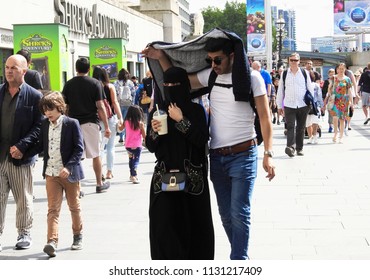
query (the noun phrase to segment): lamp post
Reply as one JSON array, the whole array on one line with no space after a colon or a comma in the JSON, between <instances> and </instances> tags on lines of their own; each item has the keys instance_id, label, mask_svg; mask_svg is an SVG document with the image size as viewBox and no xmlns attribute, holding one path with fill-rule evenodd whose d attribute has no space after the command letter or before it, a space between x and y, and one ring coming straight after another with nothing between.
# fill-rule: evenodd
<instances>
[{"instance_id":1,"label":"lamp post","mask_svg":"<svg viewBox=\"0 0 370 280\"><path fill-rule=\"evenodd\" d=\"M73 75L70 77L74 77L75 69L75 60L74 53L75 55L75 50L73 42L72 43L72 44L70 48L70 52L72 56L72 71L71 75Z\"/></svg>"},{"instance_id":2,"label":"lamp post","mask_svg":"<svg viewBox=\"0 0 370 280\"><path fill-rule=\"evenodd\" d=\"M278 60L277 69L278 69L283 65L281 56L282 46L282 40L285 24L285 23L284 19L280 17L276 22L278 34Z\"/></svg>"}]
</instances>

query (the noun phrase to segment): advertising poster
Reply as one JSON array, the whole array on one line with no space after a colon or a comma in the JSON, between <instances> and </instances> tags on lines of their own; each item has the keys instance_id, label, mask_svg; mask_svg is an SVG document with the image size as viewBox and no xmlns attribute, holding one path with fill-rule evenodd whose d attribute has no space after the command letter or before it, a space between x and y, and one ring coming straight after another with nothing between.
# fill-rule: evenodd
<instances>
[{"instance_id":1,"label":"advertising poster","mask_svg":"<svg viewBox=\"0 0 370 280\"><path fill-rule=\"evenodd\" d=\"M105 69L109 75L109 79L113 81L117 79L119 70L123 68L127 69L127 57L125 45L126 44L126 40L118 38L90 39L89 42L90 60L90 64L92 68L89 74L92 74L92 70L94 66L99 66Z\"/></svg>"},{"instance_id":2,"label":"advertising poster","mask_svg":"<svg viewBox=\"0 0 370 280\"><path fill-rule=\"evenodd\" d=\"M334 34L344 34L348 31L360 31L362 27L369 27L370 23L370 1L364 1L342 0L334 0L333 4L334 14Z\"/></svg>"},{"instance_id":3,"label":"advertising poster","mask_svg":"<svg viewBox=\"0 0 370 280\"><path fill-rule=\"evenodd\" d=\"M247 12L247 49L248 55L258 54L262 54L266 52L266 41L265 18L265 13L264 0L247 0L246 10Z\"/></svg>"},{"instance_id":4,"label":"advertising poster","mask_svg":"<svg viewBox=\"0 0 370 280\"><path fill-rule=\"evenodd\" d=\"M49 90L61 91L67 78L68 50L68 27L63 25L57 24L20 24L18 25L14 25L14 54L21 49L27 49L31 54L32 63L29 67L30 69L37 70L40 74L43 82L44 92L51 91Z\"/></svg>"}]
</instances>

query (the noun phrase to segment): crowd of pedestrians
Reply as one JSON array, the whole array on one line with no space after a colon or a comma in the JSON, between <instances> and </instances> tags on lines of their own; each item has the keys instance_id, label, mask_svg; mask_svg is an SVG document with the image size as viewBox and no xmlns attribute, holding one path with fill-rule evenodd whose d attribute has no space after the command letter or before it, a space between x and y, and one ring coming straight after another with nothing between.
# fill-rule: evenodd
<instances>
[{"instance_id":1,"label":"crowd of pedestrians","mask_svg":"<svg viewBox=\"0 0 370 280\"><path fill-rule=\"evenodd\" d=\"M182 68L176 66L175 52L166 53L166 46L171 49L171 44L164 43L160 49L150 45L143 50L142 55L160 66L155 73L149 71L141 83L125 69L120 69L117 81L111 83L105 69L98 66L91 68L88 58L79 58L76 62L76 76L66 82L61 92L48 92L41 95L42 84L32 87L25 81L29 60L25 51L11 56L6 61L5 71L7 82L0 87L0 236L4 229L6 204L11 189L17 207L16 222L18 233L15 249L29 249L32 244L31 231L33 219L33 187L32 169L38 154L43 153L44 164L42 174L45 179L48 204L46 245L43 250L50 257L56 256L59 237L58 232L59 217L64 192L72 218L72 250L82 250L83 226L80 201L83 197L80 182L84 177L81 160L91 158L96 184L95 193L108 192L114 172L115 147L118 143L125 146L128 155L129 179L134 184L140 184L138 172L141 152L144 146L157 157L150 188L149 221L151 259L213 259L215 242L208 181L208 152L210 177L216 197L221 221L230 244L230 259L248 259L249 235L251 224L251 200L257 173L257 131L254 118L258 114L264 149L262 165L270 181L275 177L275 168L273 162L272 127L283 122L286 130L286 143L285 152L289 157L304 156L304 144L319 144L321 118L327 113L329 125L328 133L333 133L332 143L343 143L350 126L354 106L361 95L366 126L370 121L370 69L365 67L358 76L341 63L328 71L328 78L324 83L320 74L313 69L312 61L306 61L305 67L300 67L300 55L294 52L289 56L287 69L281 68L275 76L263 69L260 62L254 61L249 68L241 39L234 34L225 31L221 37L216 30L216 36L201 36L204 41L203 50L193 45L200 42L190 42L175 49L178 53L193 46L205 54L206 59L197 71L187 72L186 65ZM209 100L207 107L191 102L191 91L206 87ZM160 108L167 117L166 133L160 133L163 126L154 113L159 113ZM181 187L184 173L192 189ZM163 78L161 87L156 84L159 75ZM306 101L307 91L311 96L310 103ZM37 74L32 78L38 80Z\"/></svg>"}]
</instances>

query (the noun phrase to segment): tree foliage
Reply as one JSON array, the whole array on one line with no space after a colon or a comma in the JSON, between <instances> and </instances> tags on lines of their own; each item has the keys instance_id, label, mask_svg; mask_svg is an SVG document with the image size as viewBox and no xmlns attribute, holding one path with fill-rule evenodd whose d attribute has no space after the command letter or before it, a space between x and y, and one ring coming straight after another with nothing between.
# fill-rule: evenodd
<instances>
[{"instance_id":1,"label":"tree foliage","mask_svg":"<svg viewBox=\"0 0 370 280\"><path fill-rule=\"evenodd\" d=\"M204 19L204 32L207 32L213 28L218 27L235 33L242 38L243 42L246 42L246 3L240 3L235 1L229 2L227 1L223 10L213 7L209 6L201 12Z\"/></svg>"},{"instance_id":2,"label":"tree foliage","mask_svg":"<svg viewBox=\"0 0 370 280\"><path fill-rule=\"evenodd\" d=\"M246 34L246 28L247 24L246 19L246 2L242 3L234 1L229 2L227 1L223 10L210 6L203 10L202 13L204 20L204 32L207 32L213 28L218 27L235 33L242 38L243 42L246 44L247 37ZM272 45L273 51L277 51L276 29L274 25L272 27L272 36L273 40Z\"/></svg>"}]
</instances>

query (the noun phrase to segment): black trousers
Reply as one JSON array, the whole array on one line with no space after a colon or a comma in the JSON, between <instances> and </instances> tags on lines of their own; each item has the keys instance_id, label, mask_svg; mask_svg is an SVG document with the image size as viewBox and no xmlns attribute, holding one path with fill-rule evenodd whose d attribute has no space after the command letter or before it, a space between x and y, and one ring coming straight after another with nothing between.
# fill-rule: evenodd
<instances>
[{"instance_id":1,"label":"black trousers","mask_svg":"<svg viewBox=\"0 0 370 280\"><path fill-rule=\"evenodd\" d=\"M293 108L285 107L284 110L285 119L287 132L287 147L295 147L296 150L302 150L303 148L304 135L307 116L310 109L309 105L301 108Z\"/></svg>"}]
</instances>

